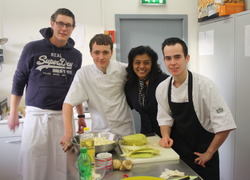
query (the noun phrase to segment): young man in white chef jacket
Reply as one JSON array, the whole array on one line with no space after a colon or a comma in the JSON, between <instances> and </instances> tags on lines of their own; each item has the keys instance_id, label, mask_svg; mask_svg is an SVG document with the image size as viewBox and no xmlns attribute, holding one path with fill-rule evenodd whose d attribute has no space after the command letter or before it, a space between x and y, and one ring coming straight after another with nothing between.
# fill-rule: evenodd
<instances>
[{"instance_id":1,"label":"young man in white chef jacket","mask_svg":"<svg viewBox=\"0 0 250 180\"><path fill-rule=\"evenodd\" d=\"M61 143L65 151L67 148L67 142L71 139L73 134L72 121L72 112L73 107L85 101L87 101L90 114L91 114L92 124L92 131L102 132L103 131L108 131L123 136L135 133L134 121L133 118L132 113L127 103L124 91L124 86L126 82L126 69L127 65L123 63L115 61L110 61L113 51L113 44L112 40L109 36L102 34L96 34L91 40L89 44L90 52L94 62L92 65L85 66L78 70L63 104L63 114L65 131Z\"/></svg>"},{"instance_id":2,"label":"young man in white chef jacket","mask_svg":"<svg viewBox=\"0 0 250 180\"><path fill-rule=\"evenodd\" d=\"M198 174L205 180L219 180L219 160L218 149L226 139L231 130L235 129L236 127L233 117L228 106L223 98L219 93L214 83L205 77L201 75L188 71L187 67L190 57L188 54L188 49L184 41L178 38L167 38L162 44L162 48L165 64L168 71L172 76L163 81L157 88L156 92L156 96L158 104L158 112L157 119L161 130L162 138L160 141L160 145L167 148L171 147L179 154L181 159L193 169Z\"/></svg>"}]
</instances>

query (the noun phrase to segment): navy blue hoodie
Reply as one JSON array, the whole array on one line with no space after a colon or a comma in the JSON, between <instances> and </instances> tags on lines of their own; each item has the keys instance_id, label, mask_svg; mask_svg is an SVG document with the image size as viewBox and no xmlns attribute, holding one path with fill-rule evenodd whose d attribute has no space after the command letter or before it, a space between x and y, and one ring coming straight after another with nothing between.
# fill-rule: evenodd
<instances>
[{"instance_id":1,"label":"navy blue hoodie","mask_svg":"<svg viewBox=\"0 0 250 180\"><path fill-rule=\"evenodd\" d=\"M43 35L44 39L31 42L25 45L19 60L17 68L13 79L12 94L19 96L22 96L26 85L26 106L32 106L44 109L57 110L61 110L64 99L73 80L75 74L77 70L81 67L82 61L82 55L79 51L74 48L74 41L70 37L67 43L64 47L57 47L50 43L49 39L53 34L53 30L50 28L45 28L40 30L40 33Z\"/></svg>"}]
</instances>

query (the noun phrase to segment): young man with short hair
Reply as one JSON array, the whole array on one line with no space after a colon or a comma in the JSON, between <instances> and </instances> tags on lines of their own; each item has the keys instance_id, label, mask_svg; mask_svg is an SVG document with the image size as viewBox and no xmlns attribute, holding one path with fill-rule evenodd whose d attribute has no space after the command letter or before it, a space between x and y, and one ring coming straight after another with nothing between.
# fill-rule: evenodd
<instances>
[{"instance_id":1,"label":"young man with short hair","mask_svg":"<svg viewBox=\"0 0 250 180\"><path fill-rule=\"evenodd\" d=\"M96 34L91 40L89 44L90 52L94 62L94 64L83 67L79 70L77 72L73 82L63 104L63 113L65 132L61 142L61 143L65 151L67 148L67 142L69 142L73 135L72 122L72 108L76 105L85 101L87 101L89 111L91 115L92 123L92 131L99 131L97 132L108 131L122 136L135 133L134 121L131 110L127 103L124 91L124 87L126 82L126 69L127 65L123 63L115 61L111 61L111 57L113 53L113 42L109 36L102 34Z\"/></svg>"},{"instance_id":2,"label":"young man with short hair","mask_svg":"<svg viewBox=\"0 0 250 180\"><path fill-rule=\"evenodd\" d=\"M82 56L80 52L74 48L74 41L70 37L75 25L75 18L73 13L69 9L61 8L56 11L51 17L51 27L41 29L40 32L44 39L31 42L25 45L16 70L13 81L10 110L10 114L8 121L10 129L14 131L19 124L18 113L18 107L23 94L24 88L26 88L26 114L23 127L21 150L18 171L18 179L29 180L66 180L66 155L61 148L60 143L60 139L63 134L62 105L69 88L76 72L81 67L82 61ZM82 105L78 106L78 113L83 113Z\"/></svg>"},{"instance_id":3,"label":"young man with short hair","mask_svg":"<svg viewBox=\"0 0 250 180\"><path fill-rule=\"evenodd\" d=\"M162 50L165 64L168 71L172 76L165 80L157 87L156 94L158 105L158 112L157 119L161 130L162 138L160 141L160 145L167 148L172 147L180 156L180 158L205 180L219 180L220 176L219 171L219 157L218 150L228 136L229 133L236 128L235 122L230 110L224 99L220 94L212 81L205 77L196 73L192 72L187 69L187 64L191 58L188 54L188 49L184 41L178 38L167 38L162 44Z\"/></svg>"}]
</instances>

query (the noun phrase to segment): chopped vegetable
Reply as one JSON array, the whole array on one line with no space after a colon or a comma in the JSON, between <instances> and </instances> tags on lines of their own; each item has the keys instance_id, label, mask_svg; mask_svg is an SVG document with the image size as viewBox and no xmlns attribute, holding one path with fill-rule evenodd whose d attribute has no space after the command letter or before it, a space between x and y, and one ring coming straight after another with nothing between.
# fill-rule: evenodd
<instances>
[{"instance_id":1,"label":"chopped vegetable","mask_svg":"<svg viewBox=\"0 0 250 180\"><path fill-rule=\"evenodd\" d=\"M112 163L113 165L113 169L119 169L122 163L119 159L113 159Z\"/></svg>"},{"instance_id":2,"label":"chopped vegetable","mask_svg":"<svg viewBox=\"0 0 250 180\"><path fill-rule=\"evenodd\" d=\"M148 153L134 153L136 154L131 154L130 157L135 158L151 158L155 155L154 154Z\"/></svg>"},{"instance_id":3,"label":"chopped vegetable","mask_svg":"<svg viewBox=\"0 0 250 180\"><path fill-rule=\"evenodd\" d=\"M124 136L121 141L121 144L125 145L136 146L141 146L146 144L147 143L147 139L145 135L143 134L134 134L132 135Z\"/></svg>"},{"instance_id":4,"label":"chopped vegetable","mask_svg":"<svg viewBox=\"0 0 250 180\"><path fill-rule=\"evenodd\" d=\"M124 154L121 155L127 157L140 158L150 158L154 156L159 154L161 152L158 150L150 147L144 146L123 146L122 149L124 153Z\"/></svg>"},{"instance_id":5,"label":"chopped vegetable","mask_svg":"<svg viewBox=\"0 0 250 180\"><path fill-rule=\"evenodd\" d=\"M127 170L131 170L131 169L133 165L132 161L130 160L123 160L122 162L122 166Z\"/></svg>"},{"instance_id":6,"label":"chopped vegetable","mask_svg":"<svg viewBox=\"0 0 250 180\"><path fill-rule=\"evenodd\" d=\"M94 141L95 145L105 145L114 143L116 141L110 140L109 140L105 137L94 137Z\"/></svg>"},{"instance_id":7,"label":"chopped vegetable","mask_svg":"<svg viewBox=\"0 0 250 180\"><path fill-rule=\"evenodd\" d=\"M113 169L117 169L122 171L123 170L131 170L132 166L133 166L133 162L130 160L125 160L121 161L118 159L114 159L113 162Z\"/></svg>"}]
</instances>

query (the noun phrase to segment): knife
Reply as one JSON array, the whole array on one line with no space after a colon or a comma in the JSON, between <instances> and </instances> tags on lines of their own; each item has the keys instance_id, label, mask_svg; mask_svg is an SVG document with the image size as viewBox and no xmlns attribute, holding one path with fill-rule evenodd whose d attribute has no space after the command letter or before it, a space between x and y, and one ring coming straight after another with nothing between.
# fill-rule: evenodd
<instances>
[{"instance_id":1,"label":"knife","mask_svg":"<svg viewBox=\"0 0 250 180\"><path fill-rule=\"evenodd\" d=\"M168 180L203 180L198 176L187 176L189 175L177 178L171 178Z\"/></svg>"}]
</instances>

